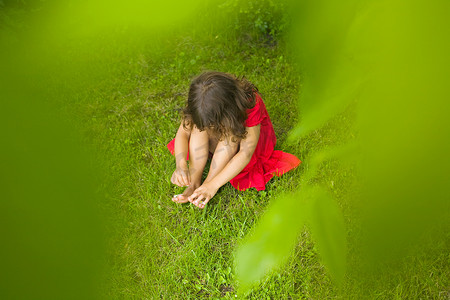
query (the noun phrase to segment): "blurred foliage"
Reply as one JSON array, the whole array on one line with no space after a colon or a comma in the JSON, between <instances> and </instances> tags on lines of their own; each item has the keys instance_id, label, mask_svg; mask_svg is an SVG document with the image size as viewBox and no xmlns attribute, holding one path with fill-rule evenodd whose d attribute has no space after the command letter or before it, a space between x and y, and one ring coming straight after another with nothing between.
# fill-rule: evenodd
<instances>
[{"instance_id":1,"label":"blurred foliage","mask_svg":"<svg viewBox=\"0 0 450 300\"><path fill-rule=\"evenodd\" d=\"M253 284L263 278L268 272L281 266L290 255L297 241L297 236L306 224L311 227L315 239L324 261L337 283L341 284L344 278L346 265L346 236L344 222L341 211L334 201L325 193L316 187L305 187L293 195L286 194L282 196L278 196L275 202L268 207L266 212L244 243L237 249L235 261L236 273L238 277L240 292L244 294L251 290Z\"/></svg>"},{"instance_id":2,"label":"blurred foliage","mask_svg":"<svg viewBox=\"0 0 450 300\"><path fill-rule=\"evenodd\" d=\"M253 283L259 280L270 270L282 264L290 254L297 239L297 234L303 227L309 212L309 203L305 201L308 197L303 195L303 198L293 202L291 197L279 197L277 202L273 203L268 209L260 223L247 239L245 245L237 251L235 261L235 268L239 281L240 289L246 291L250 289ZM303 191L302 194L308 194Z\"/></svg>"},{"instance_id":3,"label":"blurred foliage","mask_svg":"<svg viewBox=\"0 0 450 300\"><path fill-rule=\"evenodd\" d=\"M356 102L357 123L355 129L359 136L355 143L330 149L325 153L313 153L305 163L308 171L298 194L280 198L261 220L255 232L237 252L238 260L259 241L264 242L257 257L253 257L253 266L245 265L245 269L238 268L238 279L244 282L243 293L248 292L248 277L255 281L263 276L258 266L266 266L268 259L279 262L285 259L289 243L278 243L283 237L290 241L300 226L286 226L279 236L269 235L273 227L272 214L276 211L278 220L290 220L296 213L300 222L305 219L305 207L290 203L308 200L317 206L318 220L311 228L324 263L338 282L342 281L345 270L345 236L341 212L318 186L313 194L302 195L301 190L311 190L312 183L306 179L314 174L314 162L335 158L357 165L363 187L357 199L351 200L362 208L361 232L362 236L360 252L364 267L371 274L375 268L414 254L412 246L419 244L425 249L433 247L433 242L423 242L425 236L432 236L437 240L445 240L449 217L449 196L448 183L450 162L447 158L450 148L450 140L443 138L450 136L449 105L447 100L450 95L448 86L445 82L449 77L450 25L447 17L450 10L450 3L446 1L417 1L405 3L401 1L348 1L344 2L314 1L293 2L289 10L293 21L290 36L303 76L303 83L300 100L301 120L289 139L293 142L321 127ZM334 218L339 226L328 225Z\"/></svg>"},{"instance_id":4,"label":"blurred foliage","mask_svg":"<svg viewBox=\"0 0 450 300\"><path fill-rule=\"evenodd\" d=\"M106 210L104 196L108 191L102 172L102 163L95 160L93 152L86 144L86 138L80 135L76 111L76 104L84 93L95 93L95 88L100 88L102 80L110 80L119 72L111 64L119 63L117 51L123 51L124 46L113 48L114 44L128 45L129 54L134 53L150 39L142 39L143 31L155 36L163 34L187 18L196 9L195 2L169 1L157 4L137 0L132 2L114 1L2 1L0 9L0 116L0 135L4 143L0 150L0 175L3 193L0 208L1 235L3 239L0 251L0 263L2 270L0 277L0 299L91 299L99 297L105 269L105 249L104 230L108 223L101 212Z\"/></svg>"},{"instance_id":5,"label":"blurred foliage","mask_svg":"<svg viewBox=\"0 0 450 300\"><path fill-rule=\"evenodd\" d=\"M295 142L320 128L350 105L356 105L358 141L311 155L303 165L305 170L298 193L276 199L236 255L236 272L243 291L250 289L252 284L286 260L295 244L298 233L306 223L311 230L323 262L336 282L343 282L346 269L346 229L339 206L323 187L315 185L313 179L321 163L333 159L357 165L363 184L359 199L355 200L364 210L361 226L364 238L361 251L370 272L375 265L397 260L413 249L425 234L433 238L422 246L429 247L443 235L436 228L448 229L449 130L449 46L448 1L350 1L335 3L327 1L245 1L233 0L222 3L206 1L184 1L176 0L154 3L142 0L125 1L0 1L0 57L1 137L5 143L0 150L1 175L4 200L0 204L1 233L5 240L0 255L2 269L0 298L84 299L96 297L101 274L104 222L96 211L103 198L98 193L98 164L84 147L73 123L74 108L82 92L85 99L123 70L114 68L121 58L120 50L131 56L148 47L164 49L159 43L171 36L171 31L184 26L190 30L211 24L211 30L225 34L230 27L238 37L274 42L289 28L289 38L304 79L300 97L301 121L290 139ZM117 151L134 147L141 137L137 134L134 138L110 141ZM195 65L202 57L185 57L182 50L172 64L175 73L186 59ZM193 13L200 8L214 8L201 20L192 20ZM233 276L228 267L221 276L224 282ZM163 73L153 83L163 85L165 78ZM129 122L124 119L111 116L110 122ZM141 60L142 68L154 67ZM264 68L270 67L270 60L264 59ZM149 151L144 156L153 160L153 154Z\"/></svg>"},{"instance_id":6,"label":"blurred foliage","mask_svg":"<svg viewBox=\"0 0 450 300\"><path fill-rule=\"evenodd\" d=\"M0 211L2 246L0 250L1 279L0 299L81 299L92 298L98 291L98 287L101 282L101 270L104 252L103 227L98 206L102 198L98 193L98 170L92 161L88 150L81 146L82 139L79 134L61 115L55 107L49 104L48 98L58 96L49 94L46 90L49 86L49 82L43 79L45 72L36 77L36 64L30 64L22 49L16 49L16 54L2 39L0 49L0 63L2 70L0 77L0 136L4 142L0 150L0 174L2 190L2 199L0 203Z\"/></svg>"}]
</instances>

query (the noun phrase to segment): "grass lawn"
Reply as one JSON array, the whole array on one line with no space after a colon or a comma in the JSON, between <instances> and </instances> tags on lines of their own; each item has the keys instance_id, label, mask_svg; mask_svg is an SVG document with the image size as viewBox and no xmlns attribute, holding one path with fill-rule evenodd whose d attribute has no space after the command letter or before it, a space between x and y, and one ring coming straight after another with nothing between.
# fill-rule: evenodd
<instances>
[{"instance_id":1,"label":"grass lawn","mask_svg":"<svg viewBox=\"0 0 450 300\"><path fill-rule=\"evenodd\" d=\"M9 264L4 278L5 286L11 281L20 286L34 283L24 288L25 294L39 297L33 288L42 285L42 292L56 290L55 277L75 289L88 280L76 282L77 277L90 278L85 272L96 249L88 245L90 236L79 233L96 230L82 212L87 211L89 198L83 192L84 169L71 177L67 175L78 164L67 151L52 155L67 136L63 129L54 130L58 135L46 134L35 120L52 119L54 112L82 131L81 145L95 151L90 166L101 170L100 207L106 217L107 251L101 296L106 299L235 299L239 285L234 271L234 251L258 223L270 204L276 202L281 194L299 191L305 186L320 185L335 199L344 216L348 246L347 270L342 287L334 285L308 228L304 227L287 262L269 274L248 293L247 299L450 299L450 238L448 227L440 229L445 239L437 240L431 234L413 244L403 258L366 267L362 252L361 184L357 166L332 159L321 161L312 177L309 171L316 167L310 160L315 154L357 139L359 132L355 127L357 100L323 126L292 143L288 143L289 132L301 121L302 66L297 64L288 42L282 37L255 38L238 24L266 29L264 12L252 8L256 1L249 1L250 9L238 6L236 1L226 1L219 9L233 12L228 15L204 8L205 15L193 20L196 30L179 30L169 26L167 10L161 19L147 23L155 32L146 28L141 32L124 22L118 25L112 20L123 13L115 11L108 24L109 12L103 9L103 2L95 1L93 12L71 3L60 17L43 6L41 18L27 18L39 13L37 2L19 1L12 5L0 0L0 33L5 61L12 59L3 75L7 108L17 106L14 115L5 110L6 144L12 144L13 155L5 178L21 182L4 189L14 197L32 199L33 205L19 201L7 202L19 206L24 221L15 221L13 213L4 208L6 223L14 221L11 237L5 235L5 247L20 264L4 256ZM184 190L169 183L176 162L165 145L176 135L191 79L206 69L243 75L258 87L271 118L278 140L276 148L295 155L302 161L299 167L280 177L274 177L267 185L265 191L248 190L240 193L227 182L203 210L189 204L177 204L171 201L172 196ZM47 189L59 188L56 194L35 196L33 187L51 181ZM47 227L34 226L46 238L56 229L50 242L33 233L27 213ZM282 15L270 14L270 20L279 18L277 30L282 31L285 25ZM45 282L36 281L35 274L50 274ZM238 34L219 30L227 26L242 31ZM40 151L42 157L26 146L26 139ZM48 175L47 160L59 173ZM36 113L37 118L20 125L20 121ZM326 29L328 20L322 18L316 23ZM265 1L272 11L279 7L272 1ZM16 234L27 243L14 245ZM65 186L77 190L67 198ZM431 178L429 186L434 187L435 174L424 174ZM71 253L61 256L58 249L71 249ZM83 21L97 18L96 12L103 12L93 24ZM45 108L49 104L59 108L48 113ZM11 284L8 291L13 294L20 289ZM60 274L74 269L82 270L75 274ZM80 209L71 216L72 204ZM59 292L66 295L65 286L61 284ZM321 59L323 53L313 53L314 58ZM85 247L72 247L72 240ZM66 267L67 257L76 257ZM18 136L11 125L17 123ZM331 17L337 14L327 6ZM55 177L66 184L60 187ZM174 10L173 18L182 14ZM148 18L141 10L139 17ZM27 160L21 158L23 148ZM71 165L60 163L70 159ZM407 228L412 224L400 224Z\"/></svg>"},{"instance_id":2,"label":"grass lawn","mask_svg":"<svg viewBox=\"0 0 450 300\"><path fill-rule=\"evenodd\" d=\"M108 197L104 207L109 213L111 238L109 242L108 273L104 291L107 299L196 299L235 298L237 288L233 267L233 250L257 222L269 203L276 200L279 194L296 190L302 187L302 175L308 167L308 159L312 153L354 138L352 107L320 129L293 144L287 144L288 131L302 118L297 104L301 86L298 68L289 58L288 51L282 43L269 45L244 39L234 39L211 34L202 36L184 36L162 43L143 48L131 55L124 54L112 68L111 76L85 92L74 108L82 121L86 140L98 149L97 155L107 177L103 190ZM190 204L176 204L171 201L172 195L180 193L182 189L171 184L170 178L176 163L165 146L175 135L180 119L179 108L183 107L191 78L204 70L216 70L245 76L259 88L271 117L278 140L276 148L294 154L304 162L298 168L280 177L273 178L262 192L251 189L241 193L228 184L221 188L205 209L201 210ZM311 180L326 187L337 200L344 214L348 231L349 251L349 270L343 288L334 287L319 259L318 253L307 229L299 235L298 243L286 265L271 274L250 292L249 299L323 299L327 298L412 299L424 298L448 299L449 291L448 253L446 244L436 245L436 251L409 259L394 267L382 270L373 280L359 280L353 242L357 240L358 226L353 199L358 187L354 169L331 160L320 164L318 175Z\"/></svg>"}]
</instances>

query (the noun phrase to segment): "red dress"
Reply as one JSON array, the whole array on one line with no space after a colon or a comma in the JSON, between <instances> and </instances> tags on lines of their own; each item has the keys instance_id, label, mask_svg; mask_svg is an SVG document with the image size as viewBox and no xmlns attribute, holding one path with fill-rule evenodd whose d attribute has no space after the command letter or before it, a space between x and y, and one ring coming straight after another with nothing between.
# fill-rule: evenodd
<instances>
[{"instance_id":1,"label":"red dress","mask_svg":"<svg viewBox=\"0 0 450 300\"><path fill-rule=\"evenodd\" d=\"M245 122L245 127L252 127L260 124L260 134L257 146L250 161L244 169L230 181L231 185L237 189L242 191L247 189L253 187L260 191L265 189L265 184L275 175L280 176L292 169L298 166L301 162L296 156L274 149L276 142L276 136L269 116L264 103L259 94L255 92L255 106L247 111L248 118ZM171 153L174 154L174 138L167 146Z\"/></svg>"}]
</instances>

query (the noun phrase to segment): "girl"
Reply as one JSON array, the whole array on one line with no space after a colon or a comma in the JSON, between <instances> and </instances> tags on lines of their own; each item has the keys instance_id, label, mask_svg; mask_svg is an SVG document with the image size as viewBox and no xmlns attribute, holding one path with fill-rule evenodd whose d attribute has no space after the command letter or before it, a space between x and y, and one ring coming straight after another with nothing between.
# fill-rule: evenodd
<instances>
[{"instance_id":1,"label":"girl","mask_svg":"<svg viewBox=\"0 0 450 300\"><path fill-rule=\"evenodd\" d=\"M237 189L242 191L254 186L258 190L264 190L267 182L275 175L279 176L299 165L300 160L294 155L274 150L276 138L272 124L262 99L256 87L244 78L240 79L232 75L219 72L205 72L194 79L190 86L187 104L183 111L182 120L175 138L167 146L176 159L176 168L171 178L173 184L187 187L183 193L172 198L174 202L181 203L190 202L200 208L204 208L220 187L229 182ZM200 182L209 155L212 155L210 170L204 182Z\"/></svg>"}]
</instances>

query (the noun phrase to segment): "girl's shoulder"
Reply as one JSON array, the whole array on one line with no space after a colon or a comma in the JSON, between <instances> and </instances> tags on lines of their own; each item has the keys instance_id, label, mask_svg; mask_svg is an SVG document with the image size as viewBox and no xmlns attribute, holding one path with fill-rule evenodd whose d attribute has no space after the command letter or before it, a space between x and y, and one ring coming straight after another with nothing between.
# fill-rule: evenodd
<instances>
[{"instance_id":1,"label":"girl's shoulder","mask_svg":"<svg viewBox=\"0 0 450 300\"><path fill-rule=\"evenodd\" d=\"M246 127L250 127L258 125L261 121L263 116L264 104L261 95L256 90L254 93L254 106L246 111L247 114Z\"/></svg>"},{"instance_id":2,"label":"girl's shoulder","mask_svg":"<svg viewBox=\"0 0 450 300\"><path fill-rule=\"evenodd\" d=\"M260 91L255 90L254 93L255 100L255 104L261 102L262 102L262 97L260 93L258 92Z\"/></svg>"}]
</instances>

